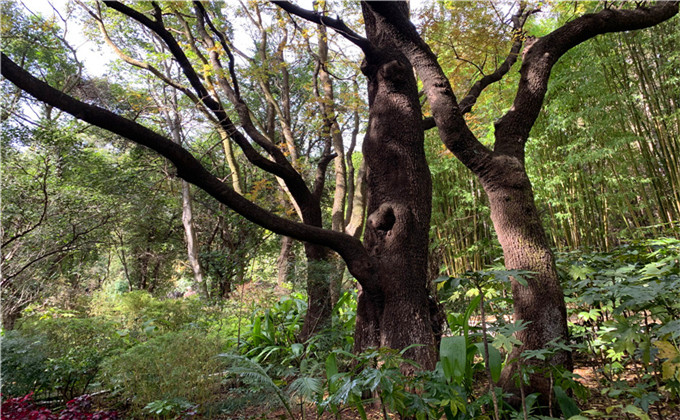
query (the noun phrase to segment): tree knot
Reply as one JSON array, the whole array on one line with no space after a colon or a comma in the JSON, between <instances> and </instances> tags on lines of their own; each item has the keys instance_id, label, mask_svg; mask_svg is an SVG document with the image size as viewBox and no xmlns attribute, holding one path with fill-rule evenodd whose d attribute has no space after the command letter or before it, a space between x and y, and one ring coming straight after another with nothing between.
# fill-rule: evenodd
<instances>
[{"instance_id":1,"label":"tree knot","mask_svg":"<svg viewBox=\"0 0 680 420\"><path fill-rule=\"evenodd\" d=\"M396 218L392 204L388 203L383 203L379 208L368 217L368 222L371 227L379 231L386 232L390 231L396 222Z\"/></svg>"}]
</instances>

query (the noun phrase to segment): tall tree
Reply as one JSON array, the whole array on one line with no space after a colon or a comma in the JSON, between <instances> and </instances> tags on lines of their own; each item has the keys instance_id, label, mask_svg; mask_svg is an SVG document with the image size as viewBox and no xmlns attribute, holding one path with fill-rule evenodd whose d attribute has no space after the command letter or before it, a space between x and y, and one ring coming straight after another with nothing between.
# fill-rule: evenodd
<instances>
[{"instance_id":1,"label":"tall tree","mask_svg":"<svg viewBox=\"0 0 680 420\"><path fill-rule=\"evenodd\" d=\"M519 33L505 62L493 73L479 80L459 103L447 78L431 49L422 39L398 5L390 2L368 2L372 11L414 67L422 81L440 137L449 150L478 177L489 199L492 220L504 253L506 268L514 270L526 270L533 273L525 287L516 281L512 283L515 319L529 323L526 329L517 334L523 345L514 348L511 358L519 358L524 350L544 348L551 341L567 338L566 308L553 257L534 201L532 187L525 168L525 147L532 127L542 106L552 68L562 55L579 44L600 34L645 28L661 23L677 14L679 5L675 2L663 3L650 8L620 9L609 7L597 13L584 15L567 23L545 36L531 40L522 52L521 75L513 105L508 112L495 123L495 140L493 151L482 145L469 128L463 115L471 110L482 91L503 76L517 59L522 47L522 38ZM505 388L514 390L517 364L513 363L505 370L501 381ZM541 374L532 378L532 387L541 391L544 396L549 395L550 384ZM570 368L571 360L569 352L560 352L550 362ZM527 16L522 4L514 19L514 29L518 32Z\"/></svg>"}]
</instances>

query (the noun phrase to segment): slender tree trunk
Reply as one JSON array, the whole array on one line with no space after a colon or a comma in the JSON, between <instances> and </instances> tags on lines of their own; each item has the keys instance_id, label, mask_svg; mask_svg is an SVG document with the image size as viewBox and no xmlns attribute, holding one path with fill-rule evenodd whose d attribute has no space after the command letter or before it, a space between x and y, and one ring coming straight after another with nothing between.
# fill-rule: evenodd
<instances>
[{"instance_id":1,"label":"slender tree trunk","mask_svg":"<svg viewBox=\"0 0 680 420\"><path fill-rule=\"evenodd\" d=\"M191 201L190 187L188 182L182 180L182 222L184 227L188 259L194 274L194 279L201 289L204 298L208 297L207 285L203 277L203 271L199 261L199 249L193 221L193 211Z\"/></svg>"},{"instance_id":2,"label":"slender tree trunk","mask_svg":"<svg viewBox=\"0 0 680 420\"><path fill-rule=\"evenodd\" d=\"M292 264L293 256L293 239L284 235L281 239L281 246L278 258L277 259L277 275L278 277L277 282L279 286L288 281L290 270Z\"/></svg>"},{"instance_id":3,"label":"slender tree trunk","mask_svg":"<svg viewBox=\"0 0 680 420\"><path fill-rule=\"evenodd\" d=\"M334 159L335 184L331 212L331 229L338 232L345 232L345 206L348 189L346 179L345 153L342 133L338 124L335 105L333 81L328 70L328 34L325 26L321 25L318 29L318 54L319 74L323 95L320 101L324 124L324 136L330 139L334 152L337 156ZM342 292L342 280L344 272L344 263L339 259L330 256L328 276L331 308L336 304ZM317 88L317 95L321 94Z\"/></svg>"},{"instance_id":4,"label":"slender tree trunk","mask_svg":"<svg viewBox=\"0 0 680 420\"><path fill-rule=\"evenodd\" d=\"M209 294L207 284L203 277L203 271L199 259L199 247L193 221L193 211L191 201L190 184L182 179L182 223L184 228L187 251L187 256L194 276L194 280L198 287L203 298L208 298ZM176 108L173 116L166 112L166 118L171 128L171 135L174 142L181 145L181 120ZM176 103L176 98L173 97L173 103Z\"/></svg>"}]
</instances>

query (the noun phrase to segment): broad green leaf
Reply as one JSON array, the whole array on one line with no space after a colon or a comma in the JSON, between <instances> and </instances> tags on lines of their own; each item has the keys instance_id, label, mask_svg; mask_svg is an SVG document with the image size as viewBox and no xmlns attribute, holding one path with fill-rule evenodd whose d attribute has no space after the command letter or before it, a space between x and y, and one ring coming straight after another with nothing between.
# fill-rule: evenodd
<instances>
[{"instance_id":1,"label":"broad green leaf","mask_svg":"<svg viewBox=\"0 0 680 420\"><path fill-rule=\"evenodd\" d=\"M487 347L488 347L489 359L489 366L491 373L492 379L495 383L499 381L502 368L502 358L500 353L498 349L493 346L489 343ZM477 346L479 354L484 355L484 343L476 343L475 345Z\"/></svg>"},{"instance_id":2,"label":"broad green leaf","mask_svg":"<svg viewBox=\"0 0 680 420\"><path fill-rule=\"evenodd\" d=\"M467 349L466 338L463 336L457 336L453 337L443 337L440 346L440 356L445 375L449 381L456 382L461 382L464 378L465 366L467 358Z\"/></svg>"},{"instance_id":3,"label":"broad green leaf","mask_svg":"<svg viewBox=\"0 0 680 420\"><path fill-rule=\"evenodd\" d=\"M662 364L662 379L667 380L672 379L677 377L680 371L680 350L667 340L654 342L654 346L659 349L659 358L667 359Z\"/></svg>"},{"instance_id":4,"label":"broad green leaf","mask_svg":"<svg viewBox=\"0 0 680 420\"><path fill-rule=\"evenodd\" d=\"M562 412L566 418L570 418L579 415L581 411L580 410L573 399L567 395L565 391L558 385L554 386L554 391L557 401Z\"/></svg>"},{"instance_id":5,"label":"broad green leaf","mask_svg":"<svg viewBox=\"0 0 680 420\"><path fill-rule=\"evenodd\" d=\"M304 350L304 346L300 343L293 343L291 347L292 352L295 357L299 357L303 354Z\"/></svg>"},{"instance_id":6,"label":"broad green leaf","mask_svg":"<svg viewBox=\"0 0 680 420\"><path fill-rule=\"evenodd\" d=\"M326 376L328 383L329 392L334 393L337 388L332 378L338 374L337 362L335 354L331 353L327 358L325 362L326 372Z\"/></svg>"},{"instance_id":7,"label":"broad green leaf","mask_svg":"<svg viewBox=\"0 0 680 420\"><path fill-rule=\"evenodd\" d=\"M632 414L636 416L641 420L650 420L650 417L640 408L631 404L632 405L627 405L623 408L622 412L625 414Z\"/></svg>"},{"instance_id":8,"label":"broad green leaf","mask_svg":"<svg viewBox=\"0 0 680 420\"><path fill-rule=\"evenodd\" d=\"M472 314L477 308L481 301L482 297L483 296L479 295L472 299L466 310L463 320L464 321L463 328L464 332L464 336L467 337L469 328L469 320Z\"/></svg>"}]
</instances>

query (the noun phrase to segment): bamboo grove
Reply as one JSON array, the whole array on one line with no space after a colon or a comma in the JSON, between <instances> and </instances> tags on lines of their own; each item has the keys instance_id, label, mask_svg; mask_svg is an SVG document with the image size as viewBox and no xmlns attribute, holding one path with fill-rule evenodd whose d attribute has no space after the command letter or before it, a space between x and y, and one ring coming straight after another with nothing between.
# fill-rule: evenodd
<instances>
[{"instance_id":1,"label":"bamboo grove","mask_svg":"<svg viewBox=\"0 0 680 420\"><path fill-rule=\"evenodd\" d=\"M553 246L560 251L574 249L609 250L626 240L653 237L661 232L679 235L680 203L679 165L680 159L680 69L676 66L680 56L680 33L674 23L666 23L639 33L610 34L569 53L555 68L542 114L532 132L527 154L527 161L537 200ZM477 181L431 137L429 157L437 162L432 168L435 193L433 204L434 255L442 259L450 274L482 268L499 256L492 227L484 206L485 195ZM509 96L502 86L487 94L490 98L480 106L499 107ZM433 27L433 36L440 36L444 28Z\"/></svg>"}]
</instances>

